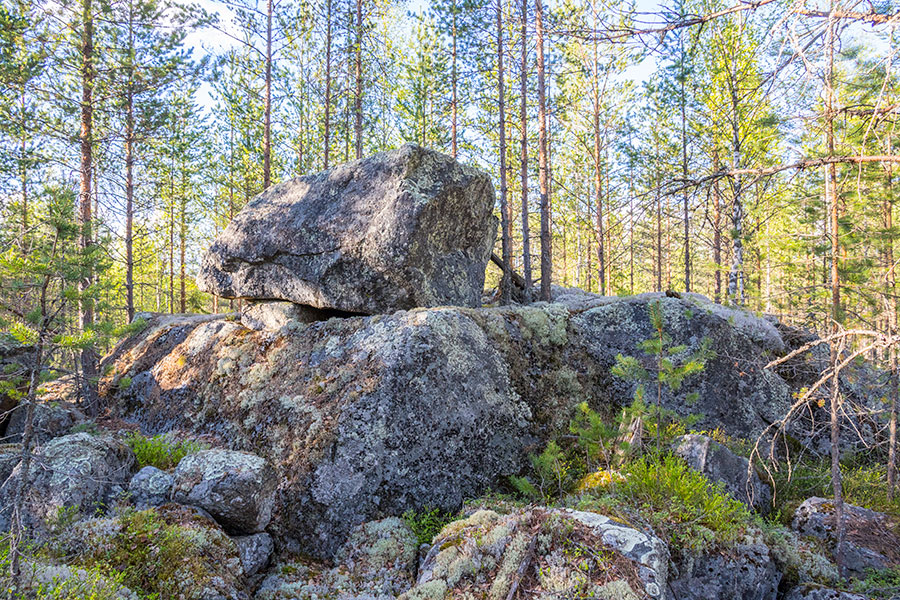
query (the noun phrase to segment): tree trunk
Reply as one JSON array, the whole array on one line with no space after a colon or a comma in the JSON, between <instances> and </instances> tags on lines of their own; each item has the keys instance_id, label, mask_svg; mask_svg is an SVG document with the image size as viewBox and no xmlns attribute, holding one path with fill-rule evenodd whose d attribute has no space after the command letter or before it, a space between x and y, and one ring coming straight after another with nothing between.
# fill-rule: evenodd
<instances>
[{"instance_id":1,"label":"tree trunk","mask_svg":"<svg viewBox=\"0 0 900 600\"><path fill-rule=\"evenodd\" d=\"M594 148L594 188L596 207L596 225L599 290L601 294L605 293L606 287L606 263L605 258L603 213L601 159L600 154L601 146L600 123L598 58L598 44L595 36L593 43L593 65L591 85L592 95L592 108Z\"/></svg>"},{"instance_id":2,"label":"tree trunk","mask_svg":"<svg viewBox=\"0 0 900 600\"><path fill-rule=\"evenodd\" d=\"M332 37L331 33L332 27L332 4L333 0L326 0L326 50L325 73L324 141L323 140L324 167L326 170L329 166L330 142L330 124L331 94L331 55Z\"/></svg>"},{"instance_id":3,"label":"tree trunk","mask_svg":"<svg viewBox=\"0 0 900 600\"><path fill-rule=\"evenodd\" d=\"M837 532L837 544L835 552L835 561L839 566L842 575L844 532L842 481L840 466L840 396L839 373L835 372L833 377L830 410L831 473L834 498L835 527ZM826 205L830 208L831 282L831 316L833 333L839 333L841 316L839 274L840 243L839 236L839 211L836 187L836 169L834 163L826 166L825 187ZM833 0L827 28L826 47L825 108L826 146L828 156L834 156L834 63L835 21L833 14L836 6ZM832 368L836 371L840 358L838 343L831 343L831 358Z\"/></svg>"},{"instance_id":4,"label":"tree trunk","mask_svg":"<svg viewBox=\"0 0 900 600\"><path fill-rule=\"evenodd\" d=\"M507 168L506 161L507 145L505 125L505 89L503 24L502 13L502 2L498 0L496 5L497 15L496 21L497 31L498 104L499 120L500 187L500 202L502 235L501 240L503 262L511 267L511 213L507 195ZM500 287L500 301L503 306L511 303L511 281L508 268L502 272Z\"/></svg>"},{"instance_id":5,"label":"tree trunk","mask_svg":"<svg viewBox=\"0 0 900 600\"><path fill-rule=\"evenodd\" d=\"M457 7L456 0L453 0L451 7L452 13L451 66L451 154L454 159L458 157L457 132L458 108L457 85L458 74L457 69Z\"/></svg>"},{"instance_id":6,"label":"tree trunk","mask_svg":"<svg viewBox=\"0 0 900 600\"><path fill-rule=\"evenodd\" d=\"M528 0L522 0L521 31L521 62L520 85L520 143L521 157L520 161L521 193L522 246L523 268L523 273L525 281L525 287L523 300L526 304L530 302L533 282L530 249L530 235L528 189L528 172L527 127L528 123L527 114L527 76L528 72L527 55L527 32Z\"/></svg>"},{"instance_id":7,"label":"tree trunk","mask_svg":"<svg viewBox=\"0 0 900 600\"><path fill-rule=\"evenodd\" d=\"M83 0L82 13L81 67L82 87L80 150L81 154L80 177L80 244L82 252L89 263L93 244L92 229L92 178L93 166L92 155L93 133L92 129L94 72L93 63L93 20L91 0ZM97 357L93 347L89 346L81 351L82 370L84 379L82 388L83 400L88 416L96 417L98 413L96 385ZM90 329L94 321L93 299L81 297L80 326L83 332ZM82 294L87 294L93 279L92 268L90 263L79 287Z\"/></svg>"},{"instance_id":8,"label":"tree trunk","mask_svg":"<svg viewBox=\"0 0 900 600\"><path fill-rule=\"evenodd\" d=\"M362 47L363 35L362 0L356 0L356 32L355 55L355 106L354 110L355 118L354 130L355 134L355 154L357 159L362 157L362 76Z\"/></svg>"},{"instance_id":9,"label":"tree trunk","mask_svg":"<svg viewBox=\"0 0 900 600\"><path fill-rule=\"evenodd\" d=\"M134 135L134 89L133 80L134 76L133 55L134 50L133 9L133 2L129 1L128 41L129 47L127 67L126 111L125 120L125 185L126 203L125 228L126 274L125 280L126 294L126 310L129 324L133 319L135 313L134 300L134 286L133 271L134 267L133 250L133 202L134 196L133 173L134 158L133 153Z\"/></svg>"},{"instance_id":10,"label":"tree trunk","mask_svg":"<svg viewBox=\"0 0 900 600\"><path fill-rule=\"evenodd\" d=\"M271 183L271 117L272 60L273 0L267 0L266 58L265 71L264 127L263 144L263 190L268 189Z\"/></svg>"},{"instance_id":11,"label":"tree trunk","mask_svg":"<svg viewBox=\"0 0 900 600\"><path fill-rule=\"evenodd\" d=\"M537 46L538 103L539 116L538 120L539 132L539 176L541 219L540 243L541 247L541 282L540 299L548 302L551 298L552 266L552 254L550 224L550 200L548 166L547 124L545 82L543 12L542 0L536 0L535 9L535 15Z\"/></svg>"},{"instance_id":12,"label":"tree trunk","mask_svg":"<svg viewBox=\"0 0 900 600\"><path fill-rule=\"evenodd\" d=\"M721 301L722 275L722 271L721 218L720 193L718 178L713 183L712 195L713 203L713 254L715 287L714 300L717 304ZM717 173L720 167L719 163L718 150L714 150L713 161L713 172Z\"/></svg>"},{"instance_id":13,"label":"tree trunk","mask_svg":"<svg viewBox=\"0 0 900 600\"><path fill-rule=\"evenodd\" d=\"M893 188L892 163L887 163L887 195L884 205L884 228L887 236L884 259L885 271L885 291L887 315L888 336L892 338L897 334L897 314L896 281L894 265L893 200ZM898 370L896 344L890 344L887 349L889 362L890 378L889 398L890 402L889 439L887 473L888 499L893 500L896 483L897 410L898 395ZM892 137L889 133L887 139L888 153L893 152Z\"/></svg>"},{"instance_id":14,"label":"tree trunk","mask_svg":"<svg viewBox=\"0 0 900 600\"><path fill-rule=\"evenodd\" d=\"M690 240L689 195L686 188L683 194L683 216L684 238L684 286L685 292L691 292L691 263ZM688 176L687 141L686 128L686 106L685 79L686 75L684 71L684 51L682 46L682 69L680 85L680 92L681 100L680 104L681 114L682 168L683 179L687 182ZM683 45L683 39L680 43Z\"/></svg>"}]
</instances>

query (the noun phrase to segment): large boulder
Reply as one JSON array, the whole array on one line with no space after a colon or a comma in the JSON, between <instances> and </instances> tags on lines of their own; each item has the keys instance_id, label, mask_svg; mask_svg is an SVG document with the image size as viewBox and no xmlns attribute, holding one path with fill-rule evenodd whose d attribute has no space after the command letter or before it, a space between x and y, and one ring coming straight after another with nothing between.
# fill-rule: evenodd
<instances>
[{"instance_id":1,"label":"large boulder","mask_svg":"<svg viewBox=\"0 0 900 600\"><path fill-rule=\"evenodd\" d=\"M277 482L275 471L265 459L250 453L219 449L201 451L184 457L176 467L174 474L173 500L178 503L199 507L208 512L229 532L240 534L260 533L270 522L274 505Z\"/></svg>"},{"instance_id":2,"label":"large boulder","mask_svg":"<svg viewBox=\"0 0 900 600\"><path fill-rule=\"evenodd\" d=\"M888 515L850 504L844 503L844 522L845 538L839 564L846 574L864 578L868 569L884 569L900 564L900 535L898 535L898 521ZM816 497L812 497L803 502L796 510L791 525L800 535L813 537L824 541L836 555L837 536L834 500Z\"/></svg>"},{"instance_id":3,"label":"large boulder","mask_svg":"<svg viewBox=\"0 0 900 600\"><path fill-rule=\"evenodd\" d=\"M794 587L785 595L785 600L866 600L865 596L859 594L843 591L836 590L831 588L815 585L808 584Z\"/></svg>"},{"instance_id":4,"label":"large boulder","mask_svg":"<svg viewBox=\"0 0 900 600\"><path fill-rule=\"evenodd\" d=\"M39 389L40 393L35 401L32 421L33 435L33 443L39 445L70 432L76 426L87 421L86 417L77 406L79 395L75 376L66 376L59 379L42 385ZM28 403L22 402L15 407L10 414L3 441L13 443L21 442L26 420Z\"/></svg>"},{"instance_id":5,"label":"large boulder","mask_svg":"<svg viewBox=\"0 0 900 600\"><path fill-rule=\"evenodd\" d=\"M438 535L419 570L416 586L402 596L401 600L416 600L438 597L483 597L503 599L516 596L544 598L590 597L624 600L644 598L662 599L667 597L666 589L668 552L664 543L652 535L599 514L569 510L534 508L503 515L490 510L481 510L462 520L449 524Z\"/></svg>"},{"instance_id":6,"label":"large boulder","mask_svg":"<svg viewBox=\"0 0 900 600\"><path fill-rule=\"evenodd\" d=\"M737 455L721 444L704 435L687 434L676 440L674 446L674 453L683 458L691 468L705 475L710 481L722 483L729 494L734 498L763 514L767 514L771 508L772 495L771 488L762 481L754 469L750 467L748 459Z\"/></svg>"},{"instance_id":7,"label":"large boulder","mask_svg":"<svg viewBox=\"0 0 900 600\"><path fill-rule=\"evenodd\" d=\"M123 443L110 437L78 433L54 439L37 450L26 474L22 463L18 464L0 488L0 531L9 528L17 486L23 481L25 485L24 503L19 512L24 524L37 530L42 529L69 511L88 515L107 510L127 487L135 461L134 453Z\"/></svg>"},{"instance_id":8,"label":"large boulder","mask_svg":"<svg viewBox=\"0 0 900 600\"><path fill-rule=\"evenodd\" d=\"M481 299L486 265L495 240L494 193L488 174L462 165L447 156L409 143L402 147L273 186L251 201L232 221L205 254L198 277L199 288L222 297L284 300L306 305L363 314L390 313L400 309L446 305L477 306Z\"/></svg>"}]
</instances>

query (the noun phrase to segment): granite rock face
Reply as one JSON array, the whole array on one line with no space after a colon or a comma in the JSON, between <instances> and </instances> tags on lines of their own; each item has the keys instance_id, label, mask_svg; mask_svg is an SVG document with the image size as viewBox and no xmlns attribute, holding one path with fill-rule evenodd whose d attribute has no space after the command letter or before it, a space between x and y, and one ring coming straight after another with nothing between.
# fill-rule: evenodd
<instances>
[{"instance_id":1,"label":"granite rock face","mask_svg":"<svg viewBox=\"0 0 900 600\"><path fill-rule=\"evenodd\" d=\"M748 539L728 552L714 552L697 556L687 556L682 558L677 566L678 576L670 579L669 586L674 598L685 600L729 600L737 598L744 600L775 600L778 596L778 589L782 575L767 546Z\"/></svg>"},{"instance_id":2,"label":"granite rock face","mask_svg":"<svg viewBox=\"0 0 900 600\"><path fill-rule=\"evenodd\" d=\"M487 174L456 162L451 157L408 143L402 147L273 186L251 201L232 221L205 254L198 278L199 288L222 297L288 301L319 308L366 314L389 313L402 309L448 305L477 306L480 302L486 267L496 234L493 187Z\"/></svg>"}]
</instances>

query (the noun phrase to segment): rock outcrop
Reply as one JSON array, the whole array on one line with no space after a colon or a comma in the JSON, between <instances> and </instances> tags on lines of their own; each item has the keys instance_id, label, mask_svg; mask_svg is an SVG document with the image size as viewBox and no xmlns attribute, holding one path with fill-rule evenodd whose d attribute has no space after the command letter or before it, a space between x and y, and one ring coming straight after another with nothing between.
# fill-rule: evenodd
<instances>
[{"instance_id":1,"label":"rock outcrop","mask_svg":"<svg viewBox=\"0 0 900 600\"><path fill-rule=\"evenodd\" d=\"M642 351L641 342L653 336L648 304L659 301L673 345L684 345L686 355L705 342L714 353L701 376L687 378L679 391L664 390L663 406L684 415L704 413L697 428L721 428L733 435L748 437L760 432L789 402L788 388L778 376L763 370L763 350L777 348L777 333L767 321L712 305L698 296L679 299L656 294L620 300L581 294L574 302L488 309L436 308L367 317L338 318L255 333L224 317L159 316L143 332L122 342L101 366L109 374L100 385L105 401L149 434L178 430L188 436L207 436L212 444L258 454L277 468L280 483L271 533L321 557L333 555L354 526L379 517L428 506L449 511L521 471L529 454L567 427L577 405L585 400L610 419L631 402L637 382L619 379L611 372L618 354L631 355L651 366L653 358Z\"/></svg>"},{"instance_id":2,"label":"rock outcrop","mask_svg":"<svg viewBox=\"0 0 900 600\"><path fill-rule=\"evenodd\" d=\"M389 313L402 309L447 305L478 306L484 283L485 269L496 235L493 188L488 174L462 165L442 154L408 143L402 147L273 186L251 201L232 221L205 254L197 282L201 289L223 297L288 301L309 306L365 314Z\"/></svg>"},{"instance_id":3,"label":"rock outcrop","mask_svg":"<svg viewBox=\"0 0 900 600\"><path fill-rule=\"evenodd\" d=\"M15 467L8 479L0 487L0 531L9 528L15 491L20 481L25 478L25 498L20 514L24 524L36 531L46 527L60 516L60 511L69 511L89 515L106 510L126 490L135 462L134 454L124 443L109 437L78 433L54 439L37 449L26 476L21 463Z\"/></svg>"},{"instance_id":4,"label":"rock outcrop","mask_svg":"<svg viewBox=\"0 0 900 600\"><path fill-rule=\"evenodd\" d=\"M781 574L768 549L764 544L748 540L725 552L715 552L698 556L683 557L679 564L677 577L670 577L669 586L673 597L682 600L722 600L739 598L743 600L776 600Z\"/></svg>"}]
</instances>

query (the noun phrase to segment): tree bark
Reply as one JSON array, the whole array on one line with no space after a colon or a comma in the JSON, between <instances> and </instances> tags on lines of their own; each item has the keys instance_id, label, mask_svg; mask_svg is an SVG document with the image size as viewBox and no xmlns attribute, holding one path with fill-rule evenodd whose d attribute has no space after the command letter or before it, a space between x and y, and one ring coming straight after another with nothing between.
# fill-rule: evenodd
<instances>
[{"instance_id":1,"label":"tree bark","mask_svg":"<svg viewBox=\"0 0 900 600\"><path fill-rule=\"evenodd\" d=\"M602 179L600 149L601 151L599 80L598 67L598 43L596 37L593 41L593 65L591 82L592 100L592 119L594 148L594 188L596 207L596 226L599 290L601 294L605 293L606 287L606 267L604 237L603 205L602 196ZM596 5L593 9L596 24Z\"/></svg>"},{"instance_id":2,"label":"tree bark","mask_svg":"<svg viewBox=\"0 0 900 600\"><path fill-rule=\"evenodd\" d=\"M527 113L527 85L528 73L527 50L527 32L528 0L522 0L521 31L521 62L520 85L520 144L521 210L522 232L523 271L525 283L524 296L524 302L528 304L531 300L532 283L533 285L530 249L530 235L528 189L528 153L527 146L528 139L527 128L528 124Z\"/></svg>"},{"instance_id":3,"label":"tree bark","mask_svg":"<svg viewBox=\"0 0 900 600\"><path fill-rule=\"evenodd\" d=\"M92 327L94 320L93 300L86 297L93 281L92 256L93 239L92 232L92 178L93 166L92 155L93 133L92 127L94 74L93 59L93 17L91 0L83 0L82 13L81 67L82 87L80 149L81 156L80 177L80 246L87 264L85 274L79 287L82 294L80 316L80 326L82 331L87 331ZM97 365L97 356L92 346L88 346L81 351L82 374L84 379L82 387L83 400L88 416L96 417L98 413L96 385Z\"/></svg>"},{"instance_id":4,"label":"tree bark","mask_svg":"<svg viewBox=\"0 0 900 600\"><path fill-rule=\"evenodd\" d=\"M458 76L457 67L457 7L456 0L453 0L451 7L452 15L451 44L451 154L454 159L458 156L457 132L458 110L457 83Z\"/></svg>"},{"instance_id":5,"label":"tree bark","mask_svg":"<svg viewBox=\"0 0 900 600\"><path fill-rule=\"evenodd\" d=\"M539 177L541 216L540 234L541 252L541 282L540 299L548 302L551 298L552 268L552 252L550 226L550 199L548 165L547 120L546 109L543 13L542 0L536 0L535 9L535 15L537 46L538 103L539 116L538 120L539 132Z\"/></svg>"},{"instance_id":6,"label":"tree bark","mask_svg":"<svg viewBox=\"0 0 900 600\"><path fill-rule=\"evenodd\" d=\"M714 300L717 304L721 301L722 281L722 253L720 192L718 180L713 183L712 195L713 203L713 259L715 272L714 273L715 286ZM719 163L718 150L714 150L713 161L713 169L716 173L719 168Z\"/></svg>"},{"instance_id":7,"label":"tree bark","mask_svg":"<svg viewBox=\"0 0 900 600\"><path fill-rule=\"evenodd\" d=\"M499 134L500 172L500 202L502 235L501 240L503 262L511 266L511 212L507 196L507 168L506 161L507 145L505 125L505 94L504 51L502 8L501 0L497 0L496 8L497 44ZM504 269L502 273L500 285L500 301L503 306L511 303L511 284L509 270Z\"/></svg>"},{"instance_id":8,"label":"tree bark","mask_svg":"<svg viewBox=\"0 0 900 600\"><path fill-rule=\"evenodd\" d=\"M271 112L272 80L272 40L273 18L273 0L267 0L266 58L265 67L265 88L264 111L263 160L263 190L267 189L271 183Z\"/></svg>"}]
</instances>

